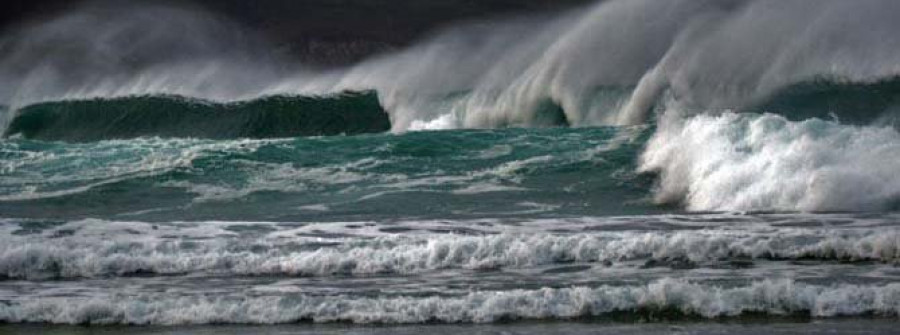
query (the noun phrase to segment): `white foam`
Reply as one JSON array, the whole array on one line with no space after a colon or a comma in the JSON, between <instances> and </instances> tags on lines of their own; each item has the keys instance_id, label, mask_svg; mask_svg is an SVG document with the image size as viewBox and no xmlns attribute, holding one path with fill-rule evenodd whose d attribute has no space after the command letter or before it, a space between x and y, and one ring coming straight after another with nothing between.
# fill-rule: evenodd
<instances>
[{"instance_id":1,"label":"white foam","mask_svg":"<svg viewBox=\"0 0 900 335\"><path fill-rule=\"evenodd\" d=\"M71 236L58 237L55 230L46 231L42 235L21 237L12 235L3 238L0 247L0 274L12 278L42 279L49 277L93 277L144 272L163 274L209 273L249 275L290 275L311 276L391 274L413 274L446 269L471 269L526 268L570 262L615 263L639 260L686 260L699 263L744 259L807 259L897 262L900 258L900 232L892 229L870 230L821 230L793 229L725 230L579 233L566 235L505 233L482 236L466 236L426 233L428 229L438 229L443 226L411 226L412 232L397 235L373 232L360 231L361 237L329 238L330 245L321 245L316 233L327 238L318 225L284 229L265 224L244 223L238 226L264 226L255 237L240 235L228 229L235 224L221 223L185 224L183 229L145 224L111 223L95 228L86 224ZM195 239L206 236L219 236L210 240ZM172 240L178 233L184 238ZM74 229L72 225L58 229Z\"/></svg>"},{"instance_id":2,"label":"white foam","mask_svg":"<svg viewBox=\"0 0 900 335\"><path fill-rule=\"evenodd\" d=\"M504 192L523 191L528 190L525 188L500 185L492 183L475 183L456 190L451 191L453 194L462 195L467 195L487 193L498 192Z\"/></svg>"},{"instance_id":3,"label":"white foam","mask_svg":"<svg viewBox=\"0 0 900 335\"><path fill-rule=\"evenodd\" d=\"M64 324L108 324L171 325L225 323L232 324L263 324L292 323L297 321L372 323L486 323L514 319L567 319L602 315L617 312L633 313L638 312L671 311L708 318L737 316L748 313L763 313L771 315L803 314L815 317L857 316L870 314L894 317L900 315L900 283L877 286L844 285L822 286L799 283L788 280L770 280L755 282L747 286L725 288L714 285L671 279L663 279L646 285L628 286L575 287L571 288L500 291L476 291L460 296L327 296L305 295L255 296L236 293L217 296L176 296L161 294L134 296L122 294L91 298L53 298L25 299L0 305L0 322L42 322Z\"/></svg>"},{"instance_id":4,"label":"white foam","mask_svg":"<svg viewBox=\"0 0 900 335\"><path fill-rule=\"evenodd\" d=\"M413 131L433 130L437 130L452 129L459 128L459 123L456 118L453 114L447 114L439 116L439 117L429 121L414 120L409 126L408 130Z\"/></svg>"},{"instance_id":5,"label":"white foam","mask_svg":"<svg viewBox=\"0 0 900 335\"><path fill-rule=\"evenodd\" d=\"M900 176L897 172L897 164L900 160L900 134L894 128L844 126L831 122L814 119L795 123L776 115L744 115L729 113L717 116L703 115L683 119L671 112L663 119L641 158L641 171L659 172L661 178L656 200L663 203L683 202L689 210L782 210L817 211L841 210L854 211L890 209L900 203Z\"/></svg>"},{"instance_id":6,"label":"white foam","mask_svg":"<svg viewBox=\"0 0 900 335\"><path fill-rule=\"evenodd\" d=\"M323 204L315 204L311 205L304 205L297 208L305 211L322 212L326 212L330 210L330 206Z\"/></svg>"}]
</instances>

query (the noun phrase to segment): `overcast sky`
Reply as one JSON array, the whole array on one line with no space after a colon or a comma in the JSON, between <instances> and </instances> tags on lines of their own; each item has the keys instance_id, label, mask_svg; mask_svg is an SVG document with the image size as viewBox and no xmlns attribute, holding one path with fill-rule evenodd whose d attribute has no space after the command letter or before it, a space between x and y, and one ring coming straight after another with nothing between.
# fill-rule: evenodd
<instances>
[{"instance_id":1,"label":"overcast sky","mask_svg":"<svg viewBox=\"0 0 900 335\"><path fill-rule=\"evenodd\" d=\"M518 13L537 13L557 11L589 0L173 0L165 1L180 6L199 6L224 15L277 41L284 47L301 55L313 45L351 43L364 54L382 48L399 47L440 27L459 21L500 16ZM5 0L0 11L0 28L14 27L18 22L39 20L43 17L57 15L68 8L82 5L87 1L71 0ZM119 5L128 1L118 0ZM162 2L152 0L144 2Z\"/></svg>"}]
</instances>

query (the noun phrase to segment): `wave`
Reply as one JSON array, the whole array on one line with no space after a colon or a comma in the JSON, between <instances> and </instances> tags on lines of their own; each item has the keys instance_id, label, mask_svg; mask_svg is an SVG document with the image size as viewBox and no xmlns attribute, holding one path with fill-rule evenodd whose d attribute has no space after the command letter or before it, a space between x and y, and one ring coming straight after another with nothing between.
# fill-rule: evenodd
<instances>
[{"instance_id":1,"label":"wave","mask_svg":"<svg viewBox=\"0 0 900 335\"><path fill-rule=\"evenodd\" d=\"M700 114L713 111L776 107L786 99L777 95L823 78L861 85L893 80L899 74L893 58L900 46L896 37L897 23L884 12L897 7L895 2L874 0L850 5L842 1L775 3L769 0L727 1L606 1L544 21L526 19L487 26L476 25L454 28L401 52L367 61L315 84L358 85L375 88L383 95L386 108L392 112L394 130L404 130L416 123L452 118L455 122L444 125L454 128L479 128L502 127L534 118L548 99L561 107L570 126L631 125L653 121L658 103L670 97L677 106L688 107ZM595 102L597 88L626 88L625 98L607 97L603 103ZM435 106L434 98L461 91L472 92L453 103ZM654 25L640 24L648 17L654 17ZM866 19L849 21L845 13ZM835 99L859 100L851 94ZM861 111L847 104L848 114ZM873 85L873 90L890 87Z\"/></svg>"},{"instance_id":2,"label":"wave","mask_svg":"<svg viewBox=\"0 0 900 335\"><path fill-rule=\"evenodd\" d=\"M20 136L30 139L74 141L78 142L141 137L186 137L220 139L243 138L267 138L384 132L391 129L391 123L374 90L360 93L348 92L318 97L271 96L242 102L219 103L192 98L164 95L47 102L27 106L16 110L3 136L8 137ZM801 121L813 118L834 120L843 124L896 126L900 110L900 78L872 83L855 83L842 80L819 79L789 85L736 110L743 112L767 112L781 115L792 121ZM568 119L572 113L551 98L545 98L532 105L522 117L497 119L477 123L493 127L561 127L578 126L581 121ZM586 93L579 107L597 110L623 109L632 97L633 87L597 87ZM432 130L464 127L463 123L471 123L452 113L443 115L434 120L416 121L409 125L409 130ZM473 92L458 92L418 106L434 110L453 110L481 93ZM654 101L650 108L660 114L665 113L670 102Z\"/></svg>"},{"instance_id":3,"label":"wave","mask_svg":"<svg viewBox=\"0 0 900 335\"><path fill-rule=\"evenodd\" d=\"M286 241L275 238L240 238L212 241L159 239L147 236L110 241L83 236L77 231L61 229L49 232L49 238L7 238L0 250L0 277L33 280L110 277L140 275L173 275L212 274L217 275L326 277L335 276L406 275L453 269L474 270L520 269L573 263L598 264L608 267L643 262L646 266L697 267L726 267L759 261L784 261L803 260L895 263L900 261L900 234L893 230L828 230L780 229L775 233L764 230L711 230L668 232L599 232L588 234L557 235L508 233L484 236L426 235L369 236L323 240L310 233L296 233L314 237ZM234 231L221 231L218 235L230 236ZM290 236L293 232L282 232L275 236ZM136 234L140 228L135 227L129 231ZM69 231L61 236L56 231Z\"/></svg>"},{"instance_id":4,"label":"wave","mask_svg":"<svg viewBox=\"0 0 900 335\"><path fill-rule=\"evenodd\" d=\"M585 88L578 97L571 97L567 106L549 97L537 99L532 104L520 105L517 114L498 117L487 115L467 115L476 109L472 100L485 99L484 95L496 95L500 93L472 92L462 92L431 102L420 102L418 108L445 111L433 120L416 120L409 126L409 130L427 130L465 128L542 127L573 127L608 124L656 123L656 119L652 117L667 113L667 109L677 109L682 115L703 114L719 114L726 111L746 113L768 113L780 115L791 121L802 121L815 118L834 121L840 124L890 126L900 129L900 78L891 77L869 82L838 78L822 78L798 81L771 89L761 96L742 102L721 105L714 108L705 105L679 99L674 89L665 85L650 89L635 85L617 86L602 86ZM662 92L647 93L646 90L658 90ZM586 118L598 118L594 121L586 122ZM594 116L579 115L585 112ZM634 117L634 122L624 121Z\"/></svg>"},{"instance_id":5,"label":"wave","mask_svg":"<svg viewBox=\"0 0 900 335\"><path fill-rule=\"evenodd\" d=\"M238 32L237 25L194 9L134 5L134 10L108 10L97 4L79 7L38 24L18 27L7 34L9 52L0 57L0 102L17 107L43 102L167 94L219 101L245 100L272 95L300 96L332 94L344 91L377 91L392 121L391 130L404 131L430 121L454 119L443 126L454 128L483 128L564 123L575 126L631 125L652 121L653 115L643 108L659 100L661 90L668 90L678 103L696 107L700 111L752 108L768 97L776 97L764 107L780 107L787 99L776 95L822 77L860 84L890 81L899 75L894 56L900 48L896 20L890 15L898 5L891 0L869 0L852 4L837 0L776 3L770 0L702 1L609 0L554 15L530 16L464 24L439 31L405 49L375 56L354 65L330 70L315 70L265 51L279 49ZM627 88L625 98L611 98L601 104L595 102L597 88ZM550 120L542 120L548 101L563 113L552 112ZM106 31L115 31L117 37L96 41ZM815 97L833 96L827 88L811 95ZM860 106L880 106L879 96ZM847 95L848 100L869 99L869 95ZM468 92L464 96L446 101L457 92ZM148 17L169 17L165 23ZM655 25L641 23L653 16Z\"/></svg>"},{"instance_id":6,"label":"wave","mask_svg":"<svg viewBox=\"0 0 900 335\"><path fill-rule=\"evenodd\" d=\"M576 213L606 213L642 210L653 205L643 201L652 179L634 175L634 158L649 135L644 127L620 128L458 131L256 140L215 140L146 138L73 144L15 139L0 141L0 170L0 210L6 217L42 218L100 218L148 220L230 220L347 221L400 218L507 216L561 212ZM111 191L117 194L116 201L106 200ZM60 204L67 208L60 214Z\"/></svg>"},{"instance_id":7,"label":"wave","mask_svg":"<svg viewBox=\"0 0 900 335\"><path fill-rule=\"evenodd\" d=\"M800 117L837 115L848 122L868 120L892 106L898 72L894 56L900 48L896 20L888 14L898 5L890 0L869 0L854 5L838 0L774 4L771 0L691 1L606 0L575 10L547 15L499 19L487 24L478 21L446 28L402 50L375 56L354 65L330 70L311 69L264 51L279 49L234 32L237 25L193 9L145 6L128 11L113 11L98 5L79 7L42 23L11 30L8 37L11 52L0 60L0 103L24 107L44 102L147 96L174 95L214 101L250 100L268 96L306 96L335 94L346 91L376 91L391 121L390 128L398 133L409 129L629 125L651 122L666 94L680 107L690 107L700 113L729 109L741 111L767 111ZM120 38L97 42L90 36L104 36L103 31L116 31ZM133 13L155 13L171 19L161 23ZM640 23L653 16L654 26ZM849 21L847 13L863 19ZM180 50L176 53L162 53L157 50ZM59 45L72 46L61 51Z\"/></svg>"},{"instance_id":8,"label":"wave","mask_svg":"<svg viewBox=\"0 0 900 335\"><path fill-rule=\"evenodd\" d=\"M459 216L537 214L609 215L659 212L681 207L689 211L891 211L900 207L899 182L893 168L900 154L900 131L889 125L856 126L818 119L791 121L789 117L771 114L714 113L695 115L670 108L655 126L627 128L595 128L408 133L356 137L218 141L151 138L81 144L51 143L9 139L0 143L0 153L10 159L0 162L5 177L0 184L0 211L14 217L41 217L61 201L71 206L66 213L83 217L107 217L153 209L161 210L137 217L143 219L174 219L186 214L197 220L224 219L271 220L274 215L289 220L311 220L312 212L301 209L314 205L328 210L314 212L318 219L355 220L362 218ZM121 201L98 209L96 204L112 189ZM438 208L426 206L428 202L444 204ZM394 200L409 206L390 206ZM378 206L394 208L389 214Z\"/></svg>"},{"instance_id":9,"label":"wave","mask_svg":"<svg viewBox=\"0 0 900 335\"><path fill-rule=\"evenodd\" d=\"M680 203L690 210L702 211L753 210L810 211L865 211L896 210L900 205L900 180L896 172L896 164L900 155L900 133L895 128L849 126L817 119L792 122L781 116L769 114L743 114L701 115L683 118L673 112L660 125L641 157L640 171L659 173L659 185L655 197L658 203Z\"/></svg>"},{"instance_id":10,"label":"wave","mask_svg":"<svg viewBox=\"0 0 900 335\"><path fill-rule=\"evenodd\" d=\"M900 288L897 283L880 286L848 285L821 286L785 280L758 281L746 286L729 287L671 279L663 279L646 285L557 288L503 291L475 291L459 296L399 296L395 297L291 294L272 296L231 293L217 296L129 295L113 295L88 298L49 297L0 303L0 321L72 324L182 325L189 324L268 324L310 322L323 323L338 322L394 324L427 323L486 323L513 320L544 320L598 317L627 313L636 317L651 320L736 317L741 315L804 316L810 317L877 316L894 317L900 315L900 308L897 304Z\"/></svg>"},{"instance_id":11,"label":"wave","mask_svg":"<svg viewBox=\"0 0 900 335\"><path fill-rule=\"evenodd\" d=\"M313 97L273 96L243 102L221 103L174 96L152 96L48 102L27 106L18 110L5 131L4 137L20 136L29 139L78 142L145 137L184 137L218 139L247 138L268 138L370 133L390 130L390 120L380 105L375 92L348 93L329 96Z\"/></svg>"}]
</instances>

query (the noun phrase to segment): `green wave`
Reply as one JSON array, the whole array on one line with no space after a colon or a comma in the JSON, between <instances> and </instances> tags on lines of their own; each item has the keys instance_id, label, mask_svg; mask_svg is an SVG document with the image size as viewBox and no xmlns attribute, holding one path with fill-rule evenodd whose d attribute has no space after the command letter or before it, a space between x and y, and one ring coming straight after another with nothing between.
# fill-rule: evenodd
<instances>
[{"instance_id":1,"label":"green wave","mask_svg":"<svg viewBox=\"0 0 900 335\"><path fill-rule=\"evenodd\" d=\"M390 130L390 121L387 114L381 106L376 93L370 92L347 92L330 96L317 97L273 96L246 101L227 103L220 103L177 96L148 96L49 102L30 105L19 110L4 133L5 137L20 136L30 139L77 142L145 137L229 139L236 138L272 138L370 133L384 132Z\"/></svg>"}]
</instances>

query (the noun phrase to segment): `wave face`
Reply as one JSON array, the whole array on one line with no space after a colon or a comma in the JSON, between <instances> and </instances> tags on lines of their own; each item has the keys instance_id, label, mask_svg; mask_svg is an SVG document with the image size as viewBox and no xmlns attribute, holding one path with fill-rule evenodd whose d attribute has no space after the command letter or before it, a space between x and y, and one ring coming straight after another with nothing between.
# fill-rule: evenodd
<instances>
[{"instance_id":1,"label":"wave face","mask_svg":"<svg viewBox=\"0 0 900 335\"><path fill-rule=\"evenodd\" d=\"M871 83L852 83L822 79L799 83L782 89L773 93L768 97L746 108L746 111L777 113L795 121L800 121L812 118L831 120L844 124L861 125L888 125L896 128L900 127L898 120L900 113L900 79L891 78L883 81Z\"/></svg>"},{"instance_id":2,"label":"wave face","mask_svg":"<svg viewBox=\"0 0 900 335\"><path fill-rule=\"evenodd\" d=\"M302 96L334 94L345 91L377 91L396 132L424 124L446 128L480 128L553 125L543 119L548 101L562 109L567 124L577 126L632 125L654 120L654 107L667 96L694 113L748 109L782 93L824 78L848 85L872 85L872 90L893 87L876 83L894 80L898 74L895 55L900 50L899 25L890 14L900 9L892 0L867 0L851 4L841 0L780 2L772 0L693 1L604 1L569 12L497 20L488 24L476 22L445 29L405 49L380 55L344 68L320 70L295 63L273 51L279 49L244 33L234 23L194 9L138 5L125 12L95 4L77 8L58 17L11 30L4 38L4 57L0 58L0 103L18 107L44 102L137 96L175 95L215 101L240 101L275 95ZM886 103L850 93L844 98L869 100L851 113L877 113L867 107L885 107ZM619 90L624 93L604 97L596 91ZM654 25L644 25L646 17L654 17ZM828 111L815 111L815 115L829 115Z\"/></svg>"},{"instance_id":3,"label":"wave face","mask_svg":"<svg viewBox=\"0 0 900 335\"><path fill-rule=\"evenodd\" d=\"M793 122L777 115L742 115L730 113L717 116L700 115L687 120L675 119L664 121L642 156L641 170L660 172L660 186L656 194L657 201L683 203L690 210L785 210L815 211L896 210L900 204L900 180L895 172L897 159L900 155L900 133L893 127L856 127L815 119Z\"/></svg>"},{"instance_id":4,"label":"wave face","mask_svg":"<svg viewBox=\"0 0 900 335\"><path fill-rule=\"evenodd\" d=\"M218 139L241 138L267 138L370 133L390 130L390 123L374 92L362 93L348 93L325 97L293 97L281 96L267 97L245 102L218 103L171 96L156 96L52 102L31 105L18 110L6 130L5 137L20 136L29 139L78 142L143 137L184 137Z\"/></svg>"}]
</instances>

